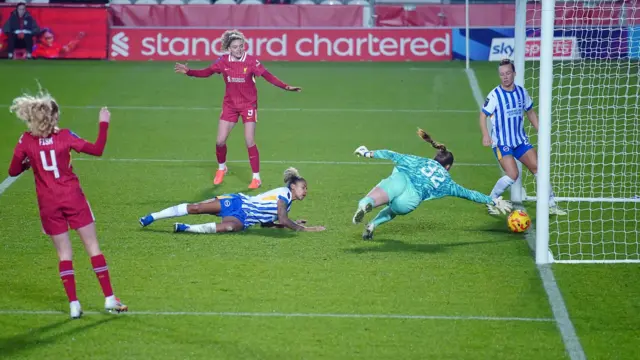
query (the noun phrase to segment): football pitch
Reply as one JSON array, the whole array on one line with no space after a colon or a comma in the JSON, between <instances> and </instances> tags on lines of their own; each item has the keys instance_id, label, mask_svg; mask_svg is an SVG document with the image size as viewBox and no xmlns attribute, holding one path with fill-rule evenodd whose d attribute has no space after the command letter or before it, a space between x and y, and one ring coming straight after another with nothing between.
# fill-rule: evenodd
<instances>
[{"instance_id":1,"label":"football pitch","mask_svg":"<svg viewBox=\"0 0 640 360\"><path fill-rule=\"evenodd\" d=\"M103 159L74 154L72 162L95 214L101 246L108 263L116 295L131 308L125 315L104 314L102 293L79 239L73 234L76 279L85 317L69 321L67 300L58 276L56 251L41 231L31 171L0 187L0 358L142 359L570 359L569 352L582 353L589 359L637 359L640 316L640 269L638 265L552 265L561 298L548 295L524 236L509 233L503 217L490 217L483 206L453 197L424 203L415 211L377 228L373 242L361 240L362 227L350 223L358 200L393 170L388 162L353 157L353 150L360 145L432 157L435 151L414 134L418 126L424 129L456 155L451 177L463 186L489 194L500 172L490 149L483 148L477 122L479 105L462 63L344 63L269 63L267 68L286 83L303 87L302 93L287 93L259 79L259 119L256 139L261 155L262 192L282 185L282 171L294 165L308 181L308 197L292 205L291 217L328 227L324 233L296 233L286 230L253 228L239 234L211 235L173 234L171 220L161 220L142 230L138 217L179 203L200 201L223 193L246 192L251 176L241 123L234 129L227 146L230 172L222 186L213 186L216 129L224 87L221 78L193 79L173 73L173 63L66 62L0 62L0 169L7 169L16 143L25 126L7 111L11 100L25 90L37 91L37 80L56 97L62 108L61 123L89 141L96 140L98 108L107 105L113 114L109 138ZM472 63L482 97L498 83L494 63ZM567 344L564 316L568 315L577 336ZM182 218L191 223L214 221L212 216ZM567 306L565 314L552 311L559 300Z\"/></svg>"}]
</instances>

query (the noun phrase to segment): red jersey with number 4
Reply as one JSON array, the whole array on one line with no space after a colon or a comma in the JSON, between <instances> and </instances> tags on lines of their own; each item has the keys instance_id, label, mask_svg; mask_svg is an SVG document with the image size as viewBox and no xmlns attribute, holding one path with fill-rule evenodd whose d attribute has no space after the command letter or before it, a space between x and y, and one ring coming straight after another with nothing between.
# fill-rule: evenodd
<instances>
[{"instance_id":1,"label":"red jersey with number 4","mask_svg":"<svg viewBox=\"0 0 640 360\"><path fill-rule=\"evenodd\" d=\"M67 129L62 129L45 138L33 136L30 132L24 132L15 148L9 174L15 177L30 166L33 170L38 198L40 200L44 199L56 202L61 202L68 196L72 196L81 192L80 184L71 164L71 150L81 153L85 153L98 156L102 155L106 142L108 123L101 123L98 139L95 144L90 143ZM24 161L28 159L28 164Z\"/></svg>"}]
</instances>

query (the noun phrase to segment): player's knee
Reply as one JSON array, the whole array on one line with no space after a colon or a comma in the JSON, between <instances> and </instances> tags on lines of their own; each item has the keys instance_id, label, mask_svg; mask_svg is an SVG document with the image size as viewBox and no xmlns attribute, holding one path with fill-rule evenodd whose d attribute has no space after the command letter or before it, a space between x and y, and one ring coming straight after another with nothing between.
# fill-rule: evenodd
<instances>
[{"instance_id":1,"label":"player's knee","mask_svg":"<svg viewBox=\"0 0 640 360\"><path fill-rule=\"evenodd\" d=\"M190 204L188 205L187 206L187 213L190 214L200 214L201 208L200 204Z\"/></svg>"},{"instance_id":2,"label":"player's knee","mask_svg":"<svg viewBox=\"0 0 640 360\"><path fill-rule=\"evenodd\" d=\"M247 138L245 139L246 147L249 148L250 148L256 145L255 142L256 141L252 138Z\"/></svg>"},{"instance_id":3,"label":"player's knee","mask_svg":"<svg viewBox=\"0 0 640 360\"><path fill-rule=\"evenodd\" d=\"M507 170L506 175L515 182L518 178L519 174L517 170L517 169L515 170L508 171Z\"/></svg>"}]
</instances>

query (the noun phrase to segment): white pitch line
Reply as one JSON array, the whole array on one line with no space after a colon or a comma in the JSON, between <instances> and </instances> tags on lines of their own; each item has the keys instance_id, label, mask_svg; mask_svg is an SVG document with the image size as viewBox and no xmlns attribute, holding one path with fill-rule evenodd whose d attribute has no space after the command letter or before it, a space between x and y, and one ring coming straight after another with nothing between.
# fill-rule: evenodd
<instances>
[{"instance_id":1,"label":"white pitch line","mask_svg":"<svg viewBox=\"0 0 640 360\"><path fill-rule=\"evenodd\" d=\"M151 163L155 162L178 163L215 163L215 160L182 159L156 159L134 158L108 158L86 157L74 157L72 161L96 161L119 162L147 162ZM295 163L300 164L338 165L361 165L365 166L384 165L391 165L394 163L385 161L379 162L336 161L324 161L302 160L261 160L261 164L291 164ZM455 166L478 167L495 166L494 164L472 163L455 163ZM227 163L245 163L249 160L227 160Z\"/></svg>"},{"instance_id":2,"label":"white pitch line","mask_svg":"<svg viewBox=\"0 0 640 360\"><path fill-rule=\"evenodd\" d=\"M368 319L401 319L424 320L464 320L497 321L532 322L554 322L555 320L551 318L508 317L474 316L454 316L432 315L414 315L392 314L375 314L321 313L291 313L269 312L182 312L142 311L130 311L119 315L135 316L139 315L154 316L205 316L228 317L280 317L289 318L293 317L310 318L345 318ZM36 311L26 310L0 310L0 314L9 315L60 315L67 314L66 312L49 310ZM102 314L106 314L105 312L85 311L84 314L89 314L93 315Z\"/></svg>"},{"instance_id":3,"label":"white pitch line","mask_svg":"<svg viewBox=\"0 0 640 360\"><path fill-rule=\"evenodd\" d=\"M343 108L260 108L259 111L288 112L345 112L352 113L356 112L369 113L455 113L478 113L478 110L448 109L387 109ZM94 105L79 106L73 105L69 106L65 105L62 109L99 109L106 106L110 109L121 110L161 111L165 110L194 111L222 110L220 107L197 107L175 106L148 106L142 105L138 106L114 105ZM0 103L0 107L9 107L10 105Z\"/></svg>"},{"instance_id":4,"label":"white pitch line","mask_svg":"<svg viewBox=\"0 0 640 360\"><path fill-rule=\"evenodd\" d=\"M548 299L551 309L567 353L571 360L580 360L587 359L583 349L571 320L560 290L557 284L552 270L549 265L537 265L538 272ZM471 67L466 70L467 77L475 99L480 107L483 102L483 96L474 71ZM535 224L533 224L527 233L527 240L535 255ZM524 209L523 205L515 207Z\"/></svg>"},{"instance_id":5,"label":"white pitch line","mask_svg":"<svg viewBox=\"0 0 640 360\"><path fill-rule=\"evenodd\" d=\"M21 175L19 175L15 177L8 177L1 183L0 184L0 195L6 191L13 183L19 179Z\"/></svg>"}]
</instances>

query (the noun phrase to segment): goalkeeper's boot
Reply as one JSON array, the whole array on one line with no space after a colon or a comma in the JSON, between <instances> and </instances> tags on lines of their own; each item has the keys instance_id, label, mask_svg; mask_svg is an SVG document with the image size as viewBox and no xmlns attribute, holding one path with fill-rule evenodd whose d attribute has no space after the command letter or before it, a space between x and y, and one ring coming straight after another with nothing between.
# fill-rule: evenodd
<instances>
[{"instance_id":1,"label":"goalkeeper's boot","mask_svg":"<svg viewBox=\"0 0 640 360\"><path fill-rule=\"evenodd\" d=\"M121 299L116 298L114 294L110 296L105 298L105 309L107 312L114 313L128 312L128 306L124 304L119 300Z\"/></svg>"},{"instance_id":2,"label":"goalkeeper's boot","mask_svg":"<svg viewBox=\"0 0 640 360\"><path fill-rule=\"evenodd\" d=\"M82 316L83 312L80 304L78 300L70 302L70 315L71 319L78 319Z\"/></svg>"},{"instance_id":3,"label":"goalkeeper's boot","mask_svg":"<svg viewBox=\"0 0 640 360\"><path fill-rule=\"evenodd\" d=\"M248 185L248 189L257 189L261 187L261 180L259 179L253 178L249 186Z\"/></svg>"},{"instance_id":4,"label":"goalkeeper's boot","mask_svg":"<svg viewBox=\"0 0 640 360\"><path fill-rule=\"evenodd\" d=\"M224 169L218 169L216 172L213 183L215 185L219 185L223 182L224 178L228 171L228 167L227 169L226 165Z\"/></svg>"},{"instance_id":5,"label":"goalkeeper's boot","mask_svg":"<svg viewBox=\"0 0 640 360\"><path fill-rule=\"evenodd\" d=\"M362 235L363 240L372 240L373 238L373 234L375 229L375 225L372 223L370 223L366 225Z\"/></svg>"},{"instance_id":6,"label":"goalkeeper's boot","mask_svg":"<svg viewBox=\"0 0 640 360\"><path fill-rule=\"evenodd\" d=\"M355 213L353 217L353 223L356 224L360 223L363 219L366 213L371 212L373 208L373 206L370 202L365 204L359 204L358 208Z\"/></svg>"},{"instance_id":7,"label":"goalkeeper's boot","mask_svg":"<svg viewBox=\"0 0 640 360\"><path fill-rule=\"evenodd\" d=\"M562 216L567 215L567 212L557 207L557 205L555 205L549 207L549 215L553 215Z\"/></svg>"}]
</instances>

